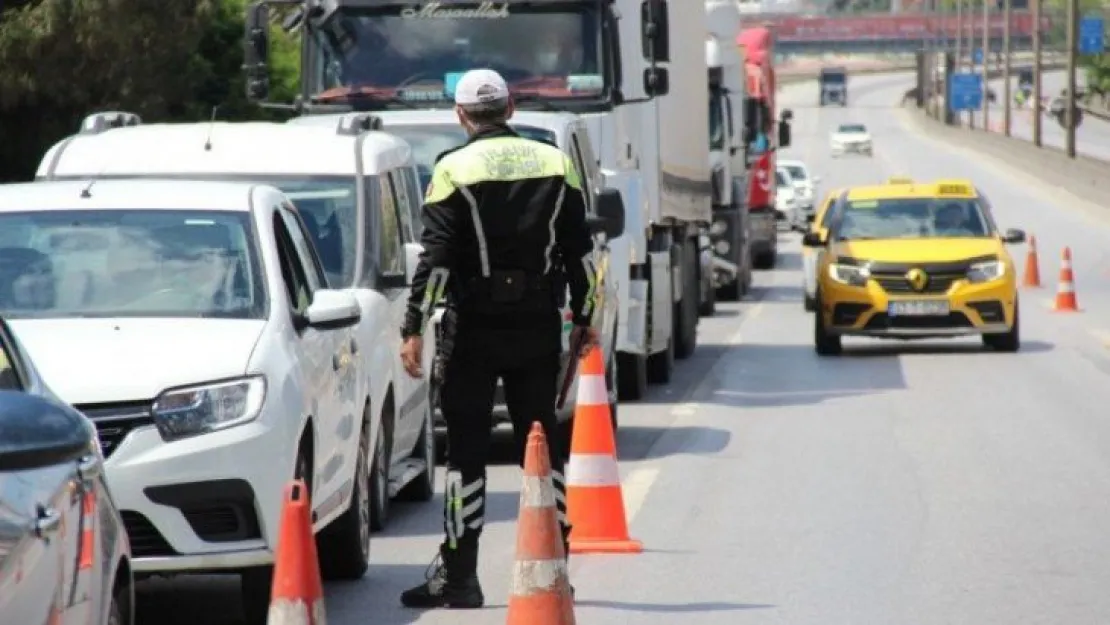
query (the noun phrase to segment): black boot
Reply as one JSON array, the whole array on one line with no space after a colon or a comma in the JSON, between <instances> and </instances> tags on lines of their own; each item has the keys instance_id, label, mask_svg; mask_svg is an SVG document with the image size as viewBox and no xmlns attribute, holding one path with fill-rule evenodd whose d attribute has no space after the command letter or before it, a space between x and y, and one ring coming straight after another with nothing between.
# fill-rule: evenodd
<instances>
[{"instance_id":1,"label":"black boot","mask_svg":"<svg viewBox=\"0 0 1110 625\"><path fill-rule=\"evenodd\" d=\"M401 593L401 602L404 607L429 609L433 608L466 609L481 608L484 604L484 597L476 574L477 554L477 546L455 549L451 549L446 545L441 545L439 554L432 562L426 574L427 582Z\"/></svg>"},{"instance_id":2,"label":"black boot","mask_svg":"<svg viewBox=\"0 0 1110 625\"><path fill-rule=\"evenodd\" d=\"M570 545L569 541L570 527L568 526L563 528L563 538L565 562L565 567L569 580L569 567ZM575 589L573 585L568 583L568 584L573 600L575 596Z\"/></svg>"}]
</instances>

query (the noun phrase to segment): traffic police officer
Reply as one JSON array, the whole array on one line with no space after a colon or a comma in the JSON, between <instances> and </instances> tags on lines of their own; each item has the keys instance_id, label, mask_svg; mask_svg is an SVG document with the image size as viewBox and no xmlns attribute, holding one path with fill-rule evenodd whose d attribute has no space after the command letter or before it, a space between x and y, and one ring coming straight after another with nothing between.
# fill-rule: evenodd
<instances>
[{"instance_id":1,"label":"traffic police officer","mask_svg":"<svg viewBox=\"0 0 1110 625\"><path fill-rule=\"evenodd\" d=\"M478 540L484 524L487 456L490 444L494 395L500 377L521 458L530 423L539 419L548 434L559 519L565 542L570 530L566 522L562 440L556 433L555 405L562 347L561 306L569 283L575 337L594 347L598 334L590 326L594 302L593 241L587 226L585 201L579 176L569 158L554 145L522 138L506 124L514 109L505 80L491 69L469 71L460 78L455 91L456 114L470 137L465 144L438 156L422 213L424 253L416 270L404 325L402 357L409 375L422 376L422 336L439 300L446 294L447 309L441 321L439 369L440 405L447 427L447 478L444 512L445 538L426 582L401 594L404 606L474 608L485 602L477 577Z\"/></svg>"}]
</instances>

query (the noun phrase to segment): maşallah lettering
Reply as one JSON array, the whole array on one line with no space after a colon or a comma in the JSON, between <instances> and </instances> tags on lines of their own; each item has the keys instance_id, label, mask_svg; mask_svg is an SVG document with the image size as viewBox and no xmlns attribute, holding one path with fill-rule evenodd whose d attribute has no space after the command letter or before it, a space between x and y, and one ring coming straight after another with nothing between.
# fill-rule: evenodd
<instances>
[{"instance_id":1,"label":"ma\u015fallah lettering","mask_svg":"<svg viewBox=\"0 0 1110 625\"><path fill-rule=\"evenodd\" d=\"M405 8L400 12L401 17L409 19L504 19L510 17L509 3L482 2L478 7L464 8L444 8L441 2L431 2L422 6Z\"/></svg>"}]
</instances>

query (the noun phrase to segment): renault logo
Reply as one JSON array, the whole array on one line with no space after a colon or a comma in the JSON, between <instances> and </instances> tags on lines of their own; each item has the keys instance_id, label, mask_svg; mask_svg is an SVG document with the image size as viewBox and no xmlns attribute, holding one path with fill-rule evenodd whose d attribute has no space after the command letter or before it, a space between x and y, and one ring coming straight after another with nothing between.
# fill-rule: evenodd
<instances>
[{"instance_id":1,"label":"renault logo","mask_svg":"<svg viewBox=\"0 0 1110 625\"><path fill-rule=\"evenodd\" d=\"M921 269L917 268L913 268L904 275L906 279L914 290L919 292L924 290L929 280L928 275Z\"/></svg>"}]
</instances>

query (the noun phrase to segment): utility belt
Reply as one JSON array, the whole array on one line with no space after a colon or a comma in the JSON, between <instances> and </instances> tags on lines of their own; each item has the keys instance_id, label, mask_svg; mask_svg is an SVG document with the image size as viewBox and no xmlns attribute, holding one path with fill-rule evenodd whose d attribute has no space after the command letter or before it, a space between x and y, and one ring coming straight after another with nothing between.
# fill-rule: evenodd
<instances>
[{"instance_id":1,"label":"utility belt","mask_svg":"<svg viewBox=\"0 0 1110 625\"><path fill-rule=\"evenodd\" d=\"M456 307L460 315L471 316L527 315L534 313L549 313L562 307L565 302L565 282L560 274L553 272L542 275L520 270L504 270L492 269L488 277L478 276L467 279L462 289Z\"/></svg>"}]
</instances>

